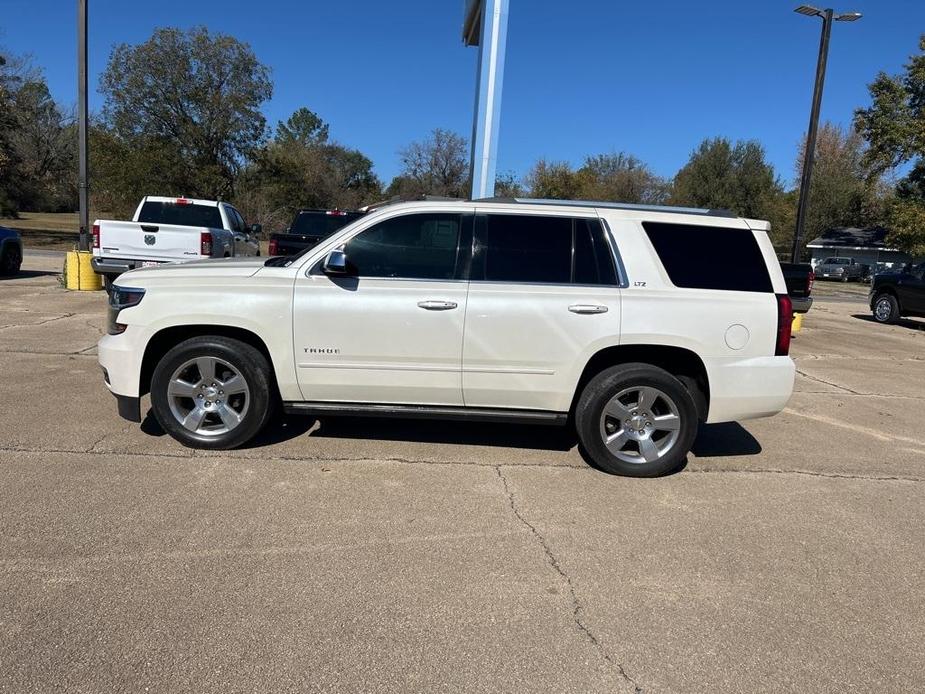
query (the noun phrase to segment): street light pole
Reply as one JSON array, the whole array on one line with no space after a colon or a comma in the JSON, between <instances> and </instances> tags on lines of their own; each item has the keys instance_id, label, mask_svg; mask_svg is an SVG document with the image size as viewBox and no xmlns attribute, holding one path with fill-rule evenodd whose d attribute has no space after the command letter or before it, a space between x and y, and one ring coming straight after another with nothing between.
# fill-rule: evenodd
<instances>
[{"instance_id":1,"label":"street light pole","mask_svg":"<svg viewBox=\"0 0 925 694\"><path fill-rule=\"evenodd\" d=\"M78 0L78 137L79 163L78 197L79 205L79 226L78 249L82 251L90 251L88 192L88 101L87 78L87 19L88 15L87 0Z\"/></svg>"},{"instance_id":2,"label":"street light pole","mask_svg":"<svg viewBox=\"0 0 925 694\"><path fill-rule=\"evenodd\" d=\"M855 21L861 17L860 13L847 13L835 15L834 9L820 10L810 6L802 5L794 11L809 16L820 16L823 22L809 125L805 147L795 232L790 262L798 263L801 256L806 214L809 200L811 179L815 156L815 150L822 96L824 84L832 22L837 21Z\"/></svg>"}]
</instances>

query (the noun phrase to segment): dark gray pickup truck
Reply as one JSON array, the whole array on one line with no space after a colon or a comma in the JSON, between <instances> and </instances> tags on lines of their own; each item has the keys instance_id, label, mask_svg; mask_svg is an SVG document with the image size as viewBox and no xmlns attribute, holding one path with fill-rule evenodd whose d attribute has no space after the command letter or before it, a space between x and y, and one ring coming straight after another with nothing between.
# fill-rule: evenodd
<instances>
[{"instance_id":1,"label":"dark gray pickup truck","mask_svg":"<svg viewBox=\"0 0 925 694\"><path fill-rule=\"evenodd\" d=\"M361 212L353 211L314 209L304 209L298 211L287 232L271 234L269 241L269 256L288 256L297 254L315 245L320 241L362 216Z\"/></svg>"},{"instance_id":2,"label":"dark gray pickup truck","mask_svg":"<svg viewBox=\"0 0 925 694\"><path fill-rule=\"evenodd\" d=\"M795 313L807 313L811 307L813 302L811 294L815 276L812 266L808 264L780 263L789 295L791 299Z\"/></svg>"}]
</instances>

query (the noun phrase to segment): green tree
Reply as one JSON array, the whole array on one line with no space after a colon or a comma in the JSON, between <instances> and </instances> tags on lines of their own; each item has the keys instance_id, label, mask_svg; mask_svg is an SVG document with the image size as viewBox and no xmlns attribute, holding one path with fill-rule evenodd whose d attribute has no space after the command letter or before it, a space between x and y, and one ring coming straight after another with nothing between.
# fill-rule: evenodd
<instances>
[{"instance_id":1,"label":"green tree","mask_svg":"<svg viewBox=\"0 0 925 694\"><path fill-rule=\"evenodd\" d=\"M381 185L374 173L371 160L359 151L327 141L328 125L308 109L302 108L278 128L276 138L258 151L237 181L235 202L248 219L259 222L269 229L279 228L289 221L297 209L310 207L352 209L378 200L381 196Z\"/></svg>"},{"instance_id":2,"label":"green tree","mask_svg":"<svg viewBox=\"0 0 925 694\"><path fill-rule=\"evenodd\" d=\"M582 182L577 174L567 162L551 162L540 158L527 174L526 180L530 190L530 197L540 199L556 199L565 200L581 198Z\"/></svg>"},{"instance_id":3,"label":"green tree","mask_svg":"<svg viewBox=\"0 0 925 694\"><path fill-rule=\"evenodd\" d=\"M622 152L589 156L577 173L580 180L583 199L620 202L639 204L661 204L667 199L669 190L667 182L654 174L645 163L633 155Z\"/></svg>"},{"instance_id":4,"label":"green tree","mask_svg":"<svg viewBox=\"0 0 925 694\"><path fill-rule=\"evenodd\" d=\"M717 209L728 209L744 217L770 220L775 238L779 239L785 235L792 235L784 202L784 190L771 165L766 162L763 147L756 141L740 141L733 144L728 138L705 139L692 154L690 160L675 176L669 200L670 204Z\"/></svg>"},{"instance_id":5,"label":"green tree","mask_svg":"<svg viewBox=\"0 0 925 694\"><path fill-rule=\"evenodd\" d=\"M329 126L316 114L307 108L303 107L298 109L284 122L278 122L275 138L278 143L286 145L294 144L304 146L322 144L328 141Z\"/></svg>"},{"instance_id":6,"label":"green tree","mask_svg":"<svg viewBox=\"0 0 925 694\"><path fill-rule=\"evenodd\" d=\"M249 46L228 35L212 34L203 26L185 31L174 28L158 28L149 40L139 45L120 44L114 48L100 82L100 90L105 98L103 112L105 123L114 135L130 147L159 143L171 148L170 158L179 157L187 169L182 175L175 169L157 173L161 184L145 192L175 190L182 186L185 194L206 197L226 197L231 194L235 176L246 160L265 140L266 121L259 108L272 94L269 69L259 62Z\"/></svg>"},{"instance_id":7,"label":"green tree","mask_svg":"<svg viewBox=\"0 0 925 694\"><path fill-rule=\"evenodd\" d=\"M871 175L866 167L864 140L857 131L844 129L837 125L827 122L822 125L818 132L813 172L805 226L805 237L807 242L834 227L848 226L863 227L883 222L884 211L881 186L879 176ZM797 181L801 178L805 149L805 138L797 155L796 168Z\"/></svg>"},{"instance_id":8,"label":"green tree","mask_svg":"<svg viewBox=\"0 0 925 694\"><path fill-rule=\"evenodd\" d=\"M913 253L921 253L925 243L925 180L925 85L925 34L919 40L919 53L912 55L900 75L891 75L881 72L869 86L871 106L855 110L855 127L869 143L864 162L873 175L894 171L904 165L911 165L909 172L899 182L895 192L900 200L890 208L888 215L890 233L886 242Z\"/></svg>"}]
</instances>

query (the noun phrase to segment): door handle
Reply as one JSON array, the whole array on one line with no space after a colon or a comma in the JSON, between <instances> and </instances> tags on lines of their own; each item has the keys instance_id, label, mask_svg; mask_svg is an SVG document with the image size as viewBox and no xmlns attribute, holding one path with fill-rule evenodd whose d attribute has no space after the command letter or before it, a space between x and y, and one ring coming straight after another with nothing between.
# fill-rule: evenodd
<instances>
[{"instance_id":1,"label":"door handle","mask_svg":"<svg viewBox=\"0 0 925 694\"><path fill-rule=\"evenodd\" d=\"M599 314L608 312L608 307L603 305L583 304L577 304L569 306L568 311L578 314Z\"/></svg>"},{"instance_id":2,"label":"door handle","mask_svg":"<svg viewBox=\"0 0 925 694\"><path fill-rule=\"evenodd\" d=\"M418 302L417 306L425 310L440 311L449 310L457 308L457 302L445 301L428 300Z\"/></svg>"}]
</instances>

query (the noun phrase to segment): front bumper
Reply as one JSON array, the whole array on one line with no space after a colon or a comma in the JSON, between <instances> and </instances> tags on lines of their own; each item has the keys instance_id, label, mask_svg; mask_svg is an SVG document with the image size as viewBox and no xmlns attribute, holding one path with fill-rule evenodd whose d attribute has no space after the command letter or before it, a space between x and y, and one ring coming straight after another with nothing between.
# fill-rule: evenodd
<instances>
[{"instance_id":1,"label":"front bumper","mask_svg":"<svg viewBox=\"0 0 925 694\"><path fill-rule=\"evenodd\" d=\"M136 327L128 326L125 332L118 335L104 335L98 343L98 360L103 372L105 385L116 398L120 416L135 422L141 421L140 412L140 381L141 361L145 346L140 339L140 330Z\"/></svg>"}]
</instances>

